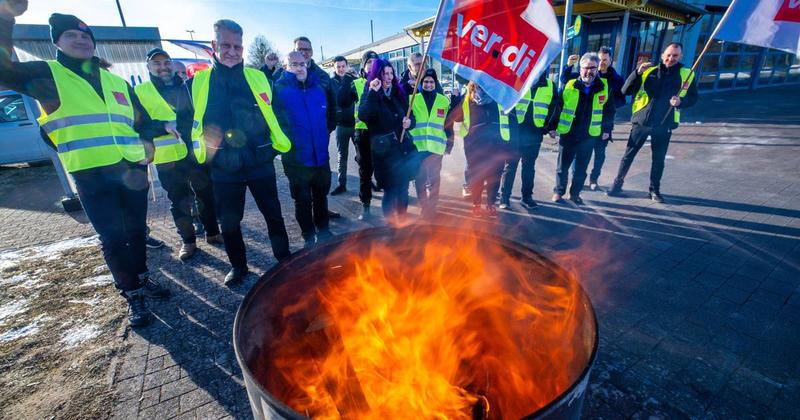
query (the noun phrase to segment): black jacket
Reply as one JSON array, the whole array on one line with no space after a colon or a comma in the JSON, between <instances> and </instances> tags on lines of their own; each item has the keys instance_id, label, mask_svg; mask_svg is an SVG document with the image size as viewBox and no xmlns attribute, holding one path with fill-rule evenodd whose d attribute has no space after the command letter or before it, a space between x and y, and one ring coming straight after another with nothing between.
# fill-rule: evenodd
<instances>
[{"instance_id":1,"label":"black jacket","mask_svg":"<svg viewBox=\"0 0 800 420\"><path fill-rule=\"evenodd\" d=\"M684 66L680 63L668 69L663 63L648 76L643 88L651 100L644 108L633 114L631 119L632 123L654 128L673 129L679 125L674 123L674 108L669 104L671 97L677 95L681 87L680 69ZM636 95L642 84L642 76L634 71L625 82L622 91L625 95ZM697 100L697 93L696 80L693 80L689 87L687 94L681 101L679 109L684 109L693 106Z\"/></svg>"},{"instance_id":2,"label":"black jacket","mask_svg":"<svg viewBox=\"0 0 800 420\"><path fill-rule=\"evenodd\" d=\"M533 121L533 103L530 104L522 122L519 126L519 140L521 145L530 145L536 142L541 142L543 136L551 125L554 118L558 118L556 111L559 107L561 98L557 90L557 86L554 82L553 87L553 97L549 107L547 116L543 128L536 127ZM531 101L535 96L537 89L547 86L547 72L543 72L539 79L531 88Z\"/></svg>"},{"instance_id":3,"label":"black jacket","mask_svg":"<svg viewBox=\"0 0 800 420\"><path fill-rule=\"evenodd\" d=\"M596 79L590 87L588 93L584 93L584 84L580 79L576 79L574 86L579 92L579 97L573 122L568 133L560 135L560 143L575 143L590 137L588 133L592 112L592 99L596 93L601 91L603 86L600 80ZM612 98L606 98L604 103L603 110L601 133L612 133L614 125L614 117L616 110ZM557 117L551 119L549 130L556 130L563 105L563 91L559 93L559 102L556 111Z\"/></svg>"},{"instance_id":4,"label":"black jacket","mask_svg":"<svg viewBox=\"0 0 800 420\"><path fill-rule=\"evenodd\" d=\"M61 104L51 70L45 61L17 62L12 61L10 53L13 49L12 40L12 34L15 21L0 17L0 85L32 97L37 100L48 114L53 112L59 108ZM57 55L57 61L87 81L94 89L100 98L104 100L102 89L99 70L101 66L100 58L94 57L88 61L80 60L69 57L58 50ZM142 107L140 102L132 88L128 85L128 92L131 99L134 112L134 128L144 142L152 142L153 137L165 133L163 129L165 121L152 121ZM42 137L51 148L55 148L51 140L42 132Z\"/></svg>"},{"instance_id":5,"label":"black jacket","mask_svg":"<svg viewBox=\"0 0 800 420\"><path fill-rule=\"evenodd\" d=\"M340 106L338 98L343 89L346 93L351 87L352 81L358 77L353 74L348 73L343 76L334 75L331 79L331 90L333 97L337 99L335 104L336 118L336 124L340 126L353 128L355 124L354 109L354 103L350 101L347 107Z\"/></svg>"},{"instance_id":6,"label":"black jacket","mask_svg":"<svg viewBox=\"0 0 800 420\"><path fill-rule=\"evenodd\" d=\"M349 88L345 89L346 88L339 89L336 100L338 107L342 109L352 108L354 109L355 105L358 101L358 97L356 91L356 87L353 79L349 84ZM369 88L368 84L365 84L364 89L365 92L361 94L366 96L366 92Z\"/></svg>"},{"instance_id":7,"label":"black jacket","mask_svg":"<svg viewBox=\"0 0 800 420\"><path fill-rule=\"evenodd\" d=\"M266 64L265 64L259 68L266 75L267 79L271 82L275 82L281 77L283 70L278 64L272 69L268 68Z\"/></svg>"},{"instance_id":8,"label":"black jacket","mask_svg":"<svg viewBox=\"0 0 800 420\"><path fill-rule=\"evenodd\" d=\"M174 76L170 85L165 84L161 79L156 76L150 75L150 78L155 88L173 110L176 114L176 121L178 130L189 151L189 156L195 156L192 152L192 143L191 134L194 110L191 101L191 96L187 86L179 76Z\"/></svg>"},{"instance_id":9,"label":"black jacket","mask_svg":"<svg viewBox=\"0 0 800 420\"><path fill-rule=\"evenodd\" d=\"M622 93L622 90L625 80L611 65L605 72L598 72L599 76L605 79L609 84L609 89L612 94L616 108L620 108L626 104L626 95ZM579 78L580 74L573 71L572 72L573 66L567 66L562 70L561 79L562 83L566 84L567 81Z\"/></svg>"},{"instance_id":10,"label":"black jacket","mask_svg":"<svg viewBox=\"0 0 800 420\"><path fill-rule=\"evenodd\" d=\"M243 63L230 67L221 64L214 59L209 85L209 92L206 110L202 121L206 144L217 144L218 149L207 148L207 161L211 167L212 180L220 182L239 182L266 177L272 173L273 158L278 154L271 145L269 128L259 108L255 98L244 76ZM188 82L190 91L194 78Z\"/></svg>"}]
</instances>

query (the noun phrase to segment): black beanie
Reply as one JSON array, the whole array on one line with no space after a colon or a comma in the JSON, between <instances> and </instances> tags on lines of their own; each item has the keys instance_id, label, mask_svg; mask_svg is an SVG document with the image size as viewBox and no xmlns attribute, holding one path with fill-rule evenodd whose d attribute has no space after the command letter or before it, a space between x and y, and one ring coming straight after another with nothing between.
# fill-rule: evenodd
<instances>
[{"instance_id":1,"label":"black beanie","mask_svg":"<svg viewBox=\"0 0 800 420\"><path fill-rule=\"evenodd\" d=\"M86 33L91 37L93 44L96 44L96 40L90 27L74 15L69 15L54 13L49 17L49 23L51 31L51 41L55 44L63 33L68 30L78 30Z\"/></svg>"},{"instance_id":2,"label":"black beanie","mask_svg":"<svg viewBox=\"0 0 800 420\"><path fill-rule=\"evenodd\" d=\"M369 59L378 59L379 57L377 53L371 50L367 50L369 51L364 52L362 56L361 65L362 69L363 69ZM366 69L367 73L370 69Z\"/></svg>"}]
</instances>

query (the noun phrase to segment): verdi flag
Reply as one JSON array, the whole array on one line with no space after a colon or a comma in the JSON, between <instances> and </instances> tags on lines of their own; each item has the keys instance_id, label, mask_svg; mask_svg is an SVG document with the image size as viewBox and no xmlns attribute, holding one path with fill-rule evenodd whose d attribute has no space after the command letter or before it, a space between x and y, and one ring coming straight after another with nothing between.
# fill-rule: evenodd
<instances>
[{"instance_id":1,"label":"verdi flag","mask_svg":"<svg viewBox=\"0 0 800 420\"><path fill-rule=\"evenodd\" d=\"M561 52L560 31L553 8L547 0L442 0L429 46L429 55L452 67L455 73L465 78L476 82L496 101L509 111L536 81L543 71L547 71L553 58Z\"/></svg>"},{"instance_id":2,"label":"verdi flag","mask_svg":"<svg viewBox=\"0 0 800 420\"><path fill-rule=\"evenodd\" d=\"M782 50L800 56L800 0L734 0L727 12L727 18L723 20L715 38L726 41L735 42Z\"/></svg>"}]
</instances>

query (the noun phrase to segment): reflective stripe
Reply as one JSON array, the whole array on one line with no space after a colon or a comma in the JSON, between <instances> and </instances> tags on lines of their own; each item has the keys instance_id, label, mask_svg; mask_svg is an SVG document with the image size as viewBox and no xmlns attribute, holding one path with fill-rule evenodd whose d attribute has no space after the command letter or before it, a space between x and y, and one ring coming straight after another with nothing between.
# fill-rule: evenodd
<instances>
[{"instance_id":1,"label":"reflective stripe","mask_svg":"<svg viewBox=\"0 0 800 420\"><path fill-rule=\"evenodd\" d=\"M534 106L537 107L542 107L546 108L550 106L549 105L548 103L540 102L534 102Z\"/></svg>"},{"instance_id":2,"label":"reflective stripe","mask_svg":"<svg viewBox=\"0 0 800 420\"><path fill-rule=\"evenodd\" d=\"M601 114L604 112L601 110L594 110L593 109L592 114L596 115Z\"/></svg>"},{"instance_id":3,"label":"reflective stripe","mask_svg":"<svg viewBox=\"0 0 800 420\"><path fill-rule=\"evenodd\" d=\"M194 150L200 149L201 146L199 141L195 140L192 141L192 146Z\"/></svg>"},{"instance_id":4,"label":"reflective stripe","mask_svg":"<svg viewBox=\"0 0 800 420\"><path fill-rule=\"evenodd\" d=\"M534 116L535 120L537 118L542 119L546 119L547 115L548 114L536 114L535 112Z\"/></svg>"},{"instance_id":5,"label":"reflective stripe","mask_svg":"<svg viewBox=\"0 0 800 420\"><path fill-rule=\"evenodd\" d=\"M413 138L413 141L417 142L418 141L432 141L437 143L446 144L448 140L441 138L438 137L427 135L426 136L416 137Z\"/></svg>"},{"instance_id":6,"label":"reflective stripe","mask_svg":"<svg viewBox=\"0 0 800 420\"><path fill-rule=\"evenodd\" d=\"M124 115L114 114L88 114L82 115L70 116L50 121L41 127L49 134L56 130L71 126L86 124L102 123L111 122L122 123L133 126L133 120Z\"/></svg>"},{"instance_id":7,"label":"reflective stripe","mask_svg":"<svg viewBox=\"0 0 800 420\"><path fill-rule=\"evenodd\" d=\"M573 116L575 115L575 111L574 110L566 109L562 109L562 114L571 115L569 116Z\"/></svg>"},{"instance_id":8,"label":"reflective stripe","mask_svg":"<svg viewBox=\"0 0 800 420\"><path fill-rule=\"evenodd\" d=\"M116 144L123 145L132 145L141 144L139 137L116 137L116 142L114 136L103 136L105 137L100 137L77 140L57 145L57 152L62 153L77 150L95 147L112 145Z\"/></svg>"},{"instance_id":9,"label":"reflective stripe","mask_svg":"<svg viewBox=\"0 0 800 420\"><path fill-rule=\"evenodd\" d=\"M198 121L194 120L192 125L192 129L197 129L200 125L200 123Z\"/></svg>"},{"instance_id":10,"label":"reflective stripe","mask_svg":"<svg viewBox=\"0 0 800 420\"><path fill-rule=\"evenodd\" d=\"M155 139L153 144L157 147L162 147L172 145L183 144L181 143L183 142L175 137L170 137L172 138L160 139Z\"/></svg>"},{"instance_id":11,"label":"reflective stripe","mask_svg":"<svg viewBox=\"0 0 800 420\"><path fill-rule=\"evenodd\" d=\"M423 123L418 123L414 128L414 130L421 129L430 128L442 130L444 129L444 125L433 122L425 122Z\"/></svg>"},{"instance_id":12,"label":"reflective stripe","mask_svg":"<svg viewBox=\"0 0 800 420\"><path fill-rule=\"evenodd\" d=\"M509 129L509 125L507 124L500 124L501 129Z\"/></svg>"},{"instance_id":13,"label":"reflective stripe","mask_svg":"<svg viewBox=\"0 0 800 420\"><path fill-rule=\"evenodd\" d=\"M565 125L570 126L572 121L564 119L560 119L559 122L559 124L561 124Z\"/></svg>"}]
</instances>

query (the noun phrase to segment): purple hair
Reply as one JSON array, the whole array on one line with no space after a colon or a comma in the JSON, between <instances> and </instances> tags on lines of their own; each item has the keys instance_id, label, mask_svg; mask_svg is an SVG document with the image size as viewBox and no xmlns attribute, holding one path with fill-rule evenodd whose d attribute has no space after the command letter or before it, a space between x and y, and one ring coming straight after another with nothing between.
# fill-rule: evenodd
<instances>
[{"instance_id":1,"label":"purple hair","mask_svg":"<svg viewBox=\"0 0 800 420\"><path fill-rule=\"evenodd\" d=\"M367 85L373 80L378 79L382 81L382 75L385 68L388 67L392 68L394 75L392 82L392 95L397 94L402 96L402 92L398 82L399 76L396 71L392 65L388 60L381 59L377 59L373 62L372 66L367 75Z\"/></svg>"}]
</instances>

